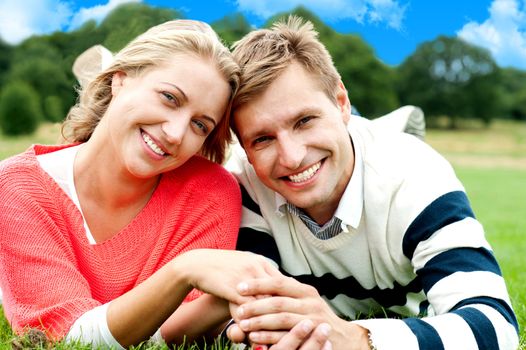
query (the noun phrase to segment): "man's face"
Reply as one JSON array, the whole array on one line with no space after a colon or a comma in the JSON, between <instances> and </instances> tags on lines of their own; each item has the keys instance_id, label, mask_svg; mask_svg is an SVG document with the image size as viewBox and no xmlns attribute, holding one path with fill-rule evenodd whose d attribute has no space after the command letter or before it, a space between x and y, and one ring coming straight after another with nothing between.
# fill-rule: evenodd
<instances>
[{"instance_id":1,"label":"man's face","mask_svg":"<svg viewBox=\"0 0 526 350\"><path fill-rule=\"evenodd\" d=\"M350 179L354 165L353 147L346 127L350 114L347 94L342 84L338 87L336 104L322 90L319 83L297 63L293 63L258 97L243 105L234 112L234 123L245 151L258 176L265 185L279 193L294 205L304 210L321 225L331 218Z\"/></svg>"}]
</instances>

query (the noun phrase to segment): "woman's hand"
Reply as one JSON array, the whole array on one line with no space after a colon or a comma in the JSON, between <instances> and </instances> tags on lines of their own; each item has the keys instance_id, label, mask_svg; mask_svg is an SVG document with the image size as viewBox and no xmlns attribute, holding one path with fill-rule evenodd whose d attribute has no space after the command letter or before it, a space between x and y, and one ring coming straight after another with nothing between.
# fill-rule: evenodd
<instances>
[{"instance_id":1,"label":"woman's hand","mask_svg":"<svg viewBox=\"0 0 526 350\"><path fill-rule=\"evenodd\" d=\"M247 252L225 250L209 249L196 249L184 253L173 260L173 267L184 276L185 281L192 287L207 293L220 297L236 304L242 304L252 299L252 296L244 296L240 294L238 286L242 281L260 278L266 278L283 276L265 257L255 254Z\"/></svg>"}]
</instances>

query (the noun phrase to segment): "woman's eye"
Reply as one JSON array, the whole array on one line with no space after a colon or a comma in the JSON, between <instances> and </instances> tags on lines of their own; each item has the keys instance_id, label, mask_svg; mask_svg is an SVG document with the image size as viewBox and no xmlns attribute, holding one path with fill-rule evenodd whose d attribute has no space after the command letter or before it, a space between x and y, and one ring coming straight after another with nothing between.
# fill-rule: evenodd
<instances>
[{"instance_id":1,"label":"woman's eye","mask_svg":"<svg viewBox=\"0 0 526 350\"><path fill-rule=\"evenodd\" d=\"M161 93L164 98L171 103L173 103L178 106L179 106L179 100L172 94L168 92L163 92Z\"/></svg>"},{"instance_id":2,"label":"woman's eye","mask_svg":"<svg viewBox=\"0 0 526 350\"><path fill-rule=\"evenodd\" d=\"M200 134L205 136L208 135L209 131L209 130L208 126L204 123L198 120L193 120L192 122Z\"/></svg>"},{"instance_id":3,"label":"woman's eye","mask_svg":"<svg viewBox=\"0 0 526 350\"><path fill-rule=\"evenodd\" d=\"M255 139L254 138L253 145L256 145L261 144L270 140L271 138L268 136L262 136L260 137L259 137Z\"/></svg>"}]
</instances>

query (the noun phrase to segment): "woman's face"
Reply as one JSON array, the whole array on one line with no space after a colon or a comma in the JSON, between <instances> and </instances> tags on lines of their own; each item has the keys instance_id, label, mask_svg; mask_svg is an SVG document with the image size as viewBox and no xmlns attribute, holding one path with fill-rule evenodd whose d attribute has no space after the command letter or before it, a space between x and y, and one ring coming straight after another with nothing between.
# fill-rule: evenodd
<instances>
[{"instance_id":1,"label":"woman's face","mask_svg":"<svg viewBox=\"0 0 526 350\"><path fill-rule=\"evenodd\" d=\"M213 63L193 55L180 54L174 57L161 66L148 69L138 76L127 75L121 72L114 75L112 83L112 100L101 123L106 125L109 145L116 153L114 159L121 162L125 169L135 177L148 178L178 167L199 152L206 138L219 123L226 109L231 90L227 82Z\"/></svg>"}]
</instances>

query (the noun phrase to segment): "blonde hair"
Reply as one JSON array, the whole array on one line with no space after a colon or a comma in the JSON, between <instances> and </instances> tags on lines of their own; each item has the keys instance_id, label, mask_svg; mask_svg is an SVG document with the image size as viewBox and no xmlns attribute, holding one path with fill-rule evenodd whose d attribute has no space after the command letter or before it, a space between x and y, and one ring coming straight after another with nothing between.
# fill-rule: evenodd
<instances>
[{"instance_id":1,"label":"blonde hair","mask_svg":"<svg viewBox=\"0 0 526 350\"><path fill-rule=\"evenodd\" d=\"M229 128L229 117L232 99L239 87L240 75L239 67L228 50L222 43L218 36L208 24L202 22L190 20L172 20L153 27L133 40L116 54L110 65L95 76L86 86L79 89L79 101L72 108L62 126L62 135L67 142L84 142L89 140L94 130L105 113L112 98L111 87L112 76L117 72L121 71L133 75L139 74L147 69L161 65L174 55L181 54L194 54L201 58L210 60L215 63L218 69L229 84L231 89L231 94L227 110L221 120L204 142L201 154L214 162L220 163L224 161L227 146L231 139L231 134Z\"/></svg>"},{"instance_id":2,"label":"blonde hair","mask_svg":"<svg viewBox=\"0 0 526 350\"><path fill-rule=\"evenodd\" d=\"M295 62L299 64L319 82L321 88L332 101L336 103L336 91L341 78L334 65L331 57L325 46L318 40L318 34L314 29L312 23L296 16L289 16L286 22L282 20L277 22L269 29L262 29L251 32L233 45L233 52L234 58L241 67L241 84L233 102L234 109L248 102L263 92L291 63Z\"/></svg>"}]
</instances>

